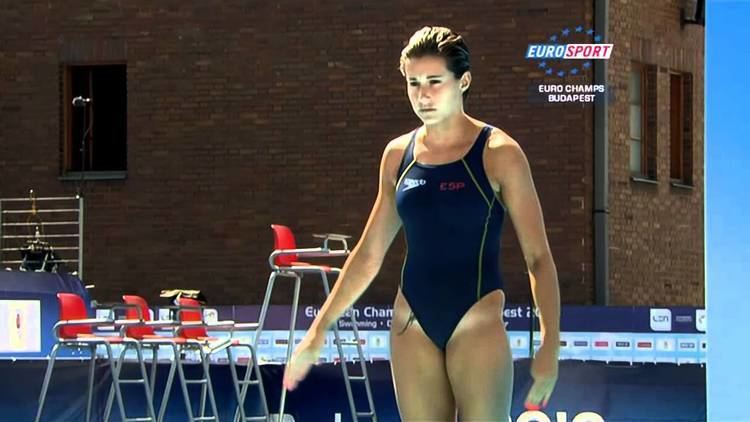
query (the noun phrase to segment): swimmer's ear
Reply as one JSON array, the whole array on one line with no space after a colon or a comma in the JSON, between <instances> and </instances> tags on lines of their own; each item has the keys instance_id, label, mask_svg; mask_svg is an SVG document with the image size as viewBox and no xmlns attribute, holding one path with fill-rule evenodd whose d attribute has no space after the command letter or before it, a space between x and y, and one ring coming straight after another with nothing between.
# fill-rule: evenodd
<instances>
[{"instance_id":1,"label":"swimmer's ear","mask_svg":"<svg viewBox=\"0 0 750 422\"><path fill-rule=\"evenodd\" d=\"M463 74L463 75L459 84L461 91L464 92L469 88L471 81L471 73L468 71Z\"/></svg>"}]
</instances>

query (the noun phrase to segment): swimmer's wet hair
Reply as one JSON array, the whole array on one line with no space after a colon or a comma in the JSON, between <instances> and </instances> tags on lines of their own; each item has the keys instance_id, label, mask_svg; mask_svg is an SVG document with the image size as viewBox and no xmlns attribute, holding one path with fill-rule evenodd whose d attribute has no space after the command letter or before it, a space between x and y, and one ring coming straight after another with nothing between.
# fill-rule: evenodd
<instances>
[{"instance_id":1,"label":"swimmer's wet hair","mask_svg":"<svg viewBox=\"0 0 750 422\"><path fill-rule=\"evenodd\" d=\"M405 78L405 64L408 59L429 56L436 56L443 57L446 61L446 68L453 73L455 78L459 79L465 72L470 70L470 55L468 47L463 39L461 35L446 27L430 26L426 26L413 34L401 54L399 66L399 70ZM467 98L470 88L463 92L464 101Z\"/></svg>"}]
</instances>

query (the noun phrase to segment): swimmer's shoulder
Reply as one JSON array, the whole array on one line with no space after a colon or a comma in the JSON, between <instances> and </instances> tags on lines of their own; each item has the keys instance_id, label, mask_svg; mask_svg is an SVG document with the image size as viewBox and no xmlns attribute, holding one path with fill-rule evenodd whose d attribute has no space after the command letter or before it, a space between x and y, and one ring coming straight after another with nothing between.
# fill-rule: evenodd
<instances>
[{"instance_id":1,"label":"swimmer's shoulder","mask_svg":"<svg viewBox=\"0 0 750 422\"><path fill-rule=\"evenodd\" d=\"M502 153L515 148L520 148L520 144L507 133L501 129L491 126L491 130L487 142L487 149L494 154Z\"/></svg>"},{"instance_id":2,"label":"swimmer's shoulder","mask_svg":"<svg viewBox=\"0 0 750 422\"><path fill-rule=\"evenodd\" d=\"M399 168L412 136L412 131L410 131L390 140L386 146L383 155L383 163L385 174L394 186L397 180Z\"/></svg>"},{"instance_id":3,"label":"swimmer's shoulder","mask_svg":"<svg viewBox=\"0 0 750 422\"><path fill-rule=\"evenodd\" d=\"M492 181L502 185L502 179L504 178L506 169L513 168L512 164L518 160L526 159L520 145L516 140L503 130L493 126L487 142L486 149L484 153L484 160L485 168Z\"/></svg>"}]
</instances>

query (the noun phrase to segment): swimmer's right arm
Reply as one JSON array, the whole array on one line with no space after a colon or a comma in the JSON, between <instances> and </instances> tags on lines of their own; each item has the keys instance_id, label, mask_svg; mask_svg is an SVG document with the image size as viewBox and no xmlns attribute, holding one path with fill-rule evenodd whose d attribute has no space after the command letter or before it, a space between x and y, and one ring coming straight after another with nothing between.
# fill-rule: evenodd
<instances>
[{"instance_id":1,"label":"swimmer's right arm","mask_svg":"<svg viewBox=\"0 0 750 422\"><path fill-rule=\"evenodd\" d=\"M311 326L310 332L322 338L330 327L364 292L380 270L387 251L401 226L401 220L397 213L395 203L395 191L396 177L403 152L402 142L398 138L388 143L381 160L379 176L379 190L368 220L358 243L349 256L345 263L334 287Z\"/></svg>"}]
</instances>

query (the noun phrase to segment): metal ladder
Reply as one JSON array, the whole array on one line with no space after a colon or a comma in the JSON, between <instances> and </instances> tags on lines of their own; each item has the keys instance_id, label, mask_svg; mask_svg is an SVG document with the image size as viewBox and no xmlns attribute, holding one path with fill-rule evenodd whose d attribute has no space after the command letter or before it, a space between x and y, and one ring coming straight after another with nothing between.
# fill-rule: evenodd
<instances>
[{"instance_id":1,"label":"metal ladder","mask_svg":"<svg viewBox=\"0 0 750 422\"><path fill-rule=\"evenodd\" d=\"M358 422L360 418L368 418L373 422L377 422L369 377L367 371L364 354L356 322L355 313L350 309L354 341L341 341L338 325L338 321L334 322L333 328L335 340L340 360L341 369L345 382L348 400L353 421ZM344 353L343 346L356 346L358 354L358 360L361 372L361 375L350 375L346 363L346 358ZM367 398L368 408L361 412L356 409L356 402L353 395L352 385L352 381L364 383ZM323 280L326 297L330 294L327 276L323 273Z\"/></svg>"},{"instance_id":2,"label":"metal ladder","mask_svg":"<svg viewBox=\"0 0 750 422\"><path fill-rule=\"evenodd\" d=\"M210 421L218 422L218 413L213 390L210 379L208 357L199 346L198 351L200 355L201 364L203 371L203 377L196 379L187 379L184 374L183 360L180 356L175 356L177 368L180 374L180 379L185 381L180 383L187 402L190 403L188 385L201 385L201 392L199 416L196 417L193 413L191 404L187 409L189 422ZM207 392L213 416L206 416L206 398Z\"/></svg>"},{"instance_id":3,"label":"metal ladder","mask_svg":"<svg viewBox=\"0 0 750 422\"><path fill-rule=\"evenodd\" d=\"M349 406L353 422L359 422L360 418L368 418L373 422L377 421L369 378L366 367L364 355L354 312L350 312L354 337L354 341L346 342L341 340L337 322L333 324L333 329L346 389ZM299 293L302 274L285 271L271 275L259 317L258 328L255 335L254 344L255 350L258 351L258 345L268 311L271 293L276 275L290 277L295 279L295 295L293 300L287 348L287 362L290 360L294 338ZM343 346L356 346L361 371L360 375L350 375L347 367ZM357 410L352 387L352 381L364 383L367 401L369 408L362 411ZM282 387L281 397L278 417L278 421L283 421L287 390ZM327 276L322 274L324 289L327 297L330 293Z\"/></svg>"},{"instance_id":4,"label":"metal ladder","mask_svg":"<svg viewBox=\"0 0 750 422\"><path fill-rule=\"evenodd\" d=\"M121 419L125 422L156 422L157 420L153 407L153 390L150 389L150 384L148 380L142 353L141 348L134 346L137 356L137 360L141 374L141 378L122 379L121 376L125 361L125 356L131 345L127 343L120 353L120 356L113 367L114 371L112 385L110 389L105 411L105 420L109 421L114 398L117 397L120 410ZM146 407L148 416L142 417L128 418L126 415L121 393L115 394L115 389L122 391L122 384L129 385L143 385L147 398ZM92 359L95 359L95 351L92 349Z\"/></svg>"},{"instance_id":5,"label":"metal ladder","mask_svg":"<svg viewBox=\"0 0 750 422\"><path fill-rule=\"evenodd\" d=\"M233 420L242 422L253 421L267 421L270 419L265 415L270 415L265 396L265 392L256 356L256 351L249 345L242 345L250 348L250 359L245 373L242 380L239 380L231 353L228 354L231 375L235 386L240 388L240 396ZM262 406L263 415L253 415L249 416L245 414L244 404L248 389L253 386L257 387ZM251 376L254 371L257 378L253 380Z\"/></svg>"}]
</instances>

